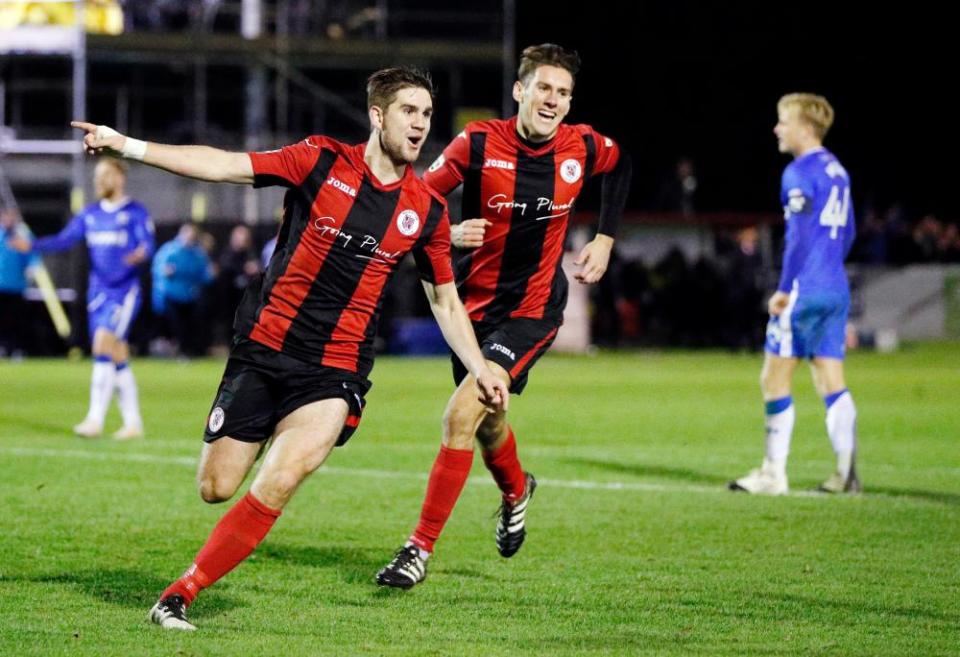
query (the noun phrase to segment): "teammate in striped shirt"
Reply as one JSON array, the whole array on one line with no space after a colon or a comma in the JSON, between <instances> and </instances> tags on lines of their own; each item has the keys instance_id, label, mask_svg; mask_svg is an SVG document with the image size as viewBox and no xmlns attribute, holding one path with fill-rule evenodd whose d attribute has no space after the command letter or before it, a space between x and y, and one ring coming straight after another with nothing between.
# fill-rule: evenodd
<instances>
[{"instance_id":1,"label":"teammate in striped shirt","mask_svg":"<svg viewBox=\"0 0 960 657\"><path fill-rule=\"evenodd\" d=\"M493 410L506 409L509 390L487 367L453 282L450 264L449 221L444 200L413 174L412 167L429 132L432 113L432 82L423 72L397 68L378 71L368 79L368 107L372 130L369 141L354 146L316 135L294 145L264 153L231 153L202 146L175 146L138 142L91 124L81 124L88 150L112 149L156 167L202 180L288 187L283 224L267 272L248 286L235 321L236 337L221 385L208 420L198 476L201 497L211 504L232 498L269 438L274 439L247 494L221 519L187 571L164 591L149 615L152 621L166 628L193 630L184 613L201 589L208 587L245 559L266 535L301 482L322 464L333 447L347 441L359 422L373 357L372 342L385 286L405 254L412 251L434 314L446 339L475 377L474 396Z\"/></svg>"},{"instance_id":2,"label":"teammate in striped shirt","mask_svg":"<svg viewBox=\"0 0 960 657\"><path fill-rule=\"evenodd\" d=\"M630 158L611 140L587 125L563 124L571 104L580 57L554 44L544 44L524 49L513 91L519 114L508 119L469 123L425 173L425 180L444 195L463 185L463 221L453 227L453 244L461 249L456 264L457 285L491 370L518 395L526 385L529 371L551 345L560 326L567 297L567 280L560 265L570 214L587 178L603 176L598 235L578 254L575 279L585 284L598 282L607 268L619 218L625 205L631 174ZM490 413L470 394L475 382L460 359L453 355L454 380L458 385L446 409L442 444L430 475L419 522L407 542L376 578L381 585L408 589L426 577L426 562L462 490L474 457L474 439L479 443L483 459L502 493L495 538L500 555L510 557L520 548L525 536L525 512L537 482L520 464L514 434L507 421L505 409Z\"/></svg>"}]
</instances>

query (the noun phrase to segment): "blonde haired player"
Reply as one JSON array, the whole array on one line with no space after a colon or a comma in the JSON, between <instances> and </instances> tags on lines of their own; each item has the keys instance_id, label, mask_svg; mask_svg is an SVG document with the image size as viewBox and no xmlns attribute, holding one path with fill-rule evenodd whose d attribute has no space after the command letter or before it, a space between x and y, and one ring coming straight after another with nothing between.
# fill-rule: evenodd
<instances>
[{"instance_id":1,"label":"blonde haired player","mask_svg":"<svg viewBox=\"0 0 960 657\"><path fill-rule=\"evenodd\" d=\"M814 384L826 405L826 428L836 456L836 469L817 489L829 493L858 492L861 487L855 468L856 438L856 408L845 382L843 366L846 324L850 300L849 286L843 263L856 236L849 175L836 157L821 145L834 120L834 109L824 97L803 92L783 96L778 103L778 121L774 129L780 152L794 156L782 174L781 196L787 225L782 272L778 287L767 303L770 314L761 383L766 412L766 453L761 467L730 483L730 489L763 494L785 494L788 490L786 467L795 415L791 392L792 375L800 358L810 359Z\"/></svg>"}]
</instances>

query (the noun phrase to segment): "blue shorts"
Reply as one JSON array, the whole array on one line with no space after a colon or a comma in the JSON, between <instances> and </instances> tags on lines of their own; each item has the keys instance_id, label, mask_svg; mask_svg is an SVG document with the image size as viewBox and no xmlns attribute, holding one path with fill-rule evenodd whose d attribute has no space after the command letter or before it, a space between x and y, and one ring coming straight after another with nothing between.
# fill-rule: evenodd
<instances>
[{"instance_id":1,"label":"blue shorts","mask_svg":"<svg viewBox=\"0 0 960 657\"><path fill-rule=\"evenodd\" d=\"M120 288L106 288L92 289L88 291L88 303L87 307L90 337L92 341L97 329L105 329L121 340L126 340L131 326L140 308L141 302L141 294L138 282L132 285Z\"/></svg>"},{"instance_id":2,"label":"blue shorts","mask_svg":"<svg viewBox=\"0 0 960 657\"><path fill-rule=\"evenodd\" d=\"M791 294L788 306L779 316L771 316L767 326L765 350L772 355L795 358L825 357L843 359L845 352L846 327L850 301L848 294L833 292L816 292L799 295L796 287Z\"/></svg>"}]
</instances>

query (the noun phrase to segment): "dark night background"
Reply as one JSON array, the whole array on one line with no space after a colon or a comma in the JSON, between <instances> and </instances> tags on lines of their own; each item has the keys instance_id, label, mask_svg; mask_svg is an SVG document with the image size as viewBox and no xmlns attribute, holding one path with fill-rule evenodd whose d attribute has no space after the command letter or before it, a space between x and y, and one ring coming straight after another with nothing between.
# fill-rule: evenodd
<instances>
[{"instance_id":1,"label":"dark night background","mask_svg":"<svg viewBox=\"0 0 960 657\"><path fill-rule=\"evenodd\" d=\"M960 240L941 247L940 233L960 218L953 160L956 151L954 22L947 10L926 2L903 3L884 9L853 3L702 3L686 0L625 3L516 0L516 55L529 45L551 41L579 51L583 59L568 123L587 123L616 140L633 156L634 178L629 211L651 211L680 157L692 158L697 171L696 212L731 212L697 234L712 238L714 254L698 259L675 250L649 264L625 247L618 272L597 288L597 343L753 347L762 343L763 302L780 250L780 175L789 158L779 153L773 133L777 100L785 93L805 91L826 95L838 115L826 142L852 175L854 204L862 234L852 258L868 265L896 266L918 262L960 262ZM195 42L207 56L221 48L199 31L182 40L185 26L141 23L145 40L163 33L157 57L139 43L103 37L89 60L88 119L127 127L130 133L149 140L240 148L246 127L245 90L250 75L235 13L225 12L214 37L227 37L226 55L198 66L189 49ZM352 108L364 108L366 76L375 68L403 63L430 67L438 86L430 152L420 164L424 167L460 129L458 110L500 113L502 82L498 59L502 0L481 5L435 0L388 0L390 21L408 12L403 31L392 27L388 47L373 56L337 64L337 48L303 51L292 60L307 79L330 91ZM46 57L0 58L0 81L7 80L7 116L26 138L67 138L70 62ZM368 138L366 121L318 101L297 84L290 85L285 127L278 126L279 103L270 98L263 148L274 148L318 131L356 144ZM18 190L39 235L59 230L68 216L69 189L63 177L22 180ZM761 224L772 220L767 254L734 262L735 227ZM484 57L447 62L421 45L399 55L405 40L484 44ZM236 217L214 206L209 225L222 245ZM577 210L596 210L600 185L589 185ZM718 307L692 315L684 299L708 299ZM164 240L172 236L179 205L167 205ZM744 318L704 329L699 315ZM305 41L324 33L322 21L298 35ZM260 244L274 231L272 221L258 225ZM342 50L361 45L359 33L337 44ZM674 216L646 216L640 220L672 225ZM330 5L370 5L371 0L344 1ZM689 235L689 217L675 223ZM423 301L416 280L410 296ZM622 316L617 302L626 301L629 312ZM919 221L929 213L942 220ZM207 76L197 85L198 68ZM409 298L396 307L412 308Z\"/></svg>"},{"instance_id":2,"label":"dark night background","mask_svg":"<svg viewBox=\"0 0 960 657\"><path fill-rule=\"evenodd\" d=\"M516 54L528 45L550 41L578 50L584 60L568 121L588 123L617 140L634 156L635 179L628 207L635 210L651 209L662 179L671 174L678 156L693 158L698 179L697 210L779 213L779 176L788 158L777 153L773 130L776 101L786 92L809 91L825 95L835 107L837 120L826 141L851 173L858 217L870 206L882 214L891 204L900 203L909 222L931 211L949 222L960 220L953 159L957 147L954 92L956 83L955 24L948 11L929 2L900 3L884 10L860 3L696 2L692 0L576 3L553 0L516 0ZM189 60L137 66L101 59L91 62L88 114L100 122L116 121L117 87L124 86L131 101L131 130L149 139L183 143L197 138L193 133L192 65ZM0 73L15 68L20 79L51 82L26 93L25 125L65 126L69 120L67 63L32 60L5 67L0 57ZM235 149L245 121L239 96L246 74L242 67L210 65L208 118L212 133L202 136L203 142ZM500 73L490 66L470 72L460 92L463 105L500 108ZM327 70L309 73L354 106L363 107L366 71ZM433 136L439 147L452 136L450 81L439 66L437 112ZM340 122L336 113L327 111L324 131L348 140L364 141L366 128ZM310 132L318 107L310 101L292 108L294 134ZM390 7L435 12L451 9L449 0L391 0ZM468 25L427 26L417 37L456 38ZM493 19L489 41L499 39L499 0L474 8ZM596 207L596 190L589 189L582 208ZM69 131L56 135L29 134L25 137L67 137ZM471 7L458 4L456 8L470 13Z\"/></svg>"},{"instance_id":3,"label":"dark night background","mask_svg":"<svg viewBox=\"0 0 960 657\"><path fill-rule=\"evenodd\" d=\"M909 217L932 211L945 219L958 219L952 158L956 149L954 24L945 10L919 3L900 3L894 9L870 9L860 3L700 3L689 0L633 4L593 3L594 13L585 15L556 2L519 0L517 48L549 40L579 51L583 61L568 122L587 122L625 145L634 157L635 181L630 207L647 208L661 178L669 173L677 157L685 154L695 161L699 181L698 210L777 212L779 175L788 157L778 154L772 130L776 120L776 100L785 92L808 91L825 95L835 107L837 119L824 144L835 152L851 173L858 215L868 203L881 212L892 203L902 203Z\"/></svg>"}]
</instances>

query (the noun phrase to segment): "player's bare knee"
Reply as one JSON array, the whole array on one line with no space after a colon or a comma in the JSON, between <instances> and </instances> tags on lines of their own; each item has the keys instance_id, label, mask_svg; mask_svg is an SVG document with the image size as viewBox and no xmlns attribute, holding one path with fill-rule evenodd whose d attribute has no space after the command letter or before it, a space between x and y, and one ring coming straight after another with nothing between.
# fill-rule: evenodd
<instances>
[{"instance_id":1,"label":"player's bare knee","mask_svg":"<svg viewBox=\"0 0 960 657\"><path fill-rule=\"evenodd\" d=\"M112 358L115 363L122 363L129 360L129 346L125 341L116 339L112 351Z\"/></svg>"},{"instance_id":2,"label":"player's bare knee","mask_svg":"<svg viewBox=\"0 0 960 657\"><path fill-rule=\"evenodd\" d=\"M815 387L820 396L825 396L837 392L846 388L844 373L842 362L833 359L821 358L815 358L811 364L811 372Z\"/></svg>"},{"instance_id":3,"label":"player's bare knee","mask_svg":"<svg viewBox=\"0 0 960 657\"><path fill-rule=\"evenodd\" d=\"M468 449L472 447L474 428L477 423L476 410L453 403L447 407L443 417L443 428L444 444L453 449Z\"/></svg>"},{"instance_id":4,"label":"player's bare knee","mask_svg":"<svg viewBox=\"0 0 960 657\"><path fill-rule=\"evenodd\" d=\"M211 504L215 504L229 500L237 490L239 483L211 475L199 477L198 484L199 493L204 502Z\"/></svg>"},{"instance_id":5,"label":"player's bare knee","mask_svg":"<svg viewBox=\"0 0 960 657\"><path fill-rule=\"evenodd\" d=\"M267 488L274 498L287 499L293 494L302 481L304 477L300 472L290 471L285 470L277 474L271 479Z\"/></svg>"},{"instance_id":6,"label":"player's bare knee","mask_svg":"<svg viewBox=\"0 0 960 657\"><path fill-rule=\"evenodd\" d=\"M791 394L791 380L793 370L789 363L779 363L767 361L761 371L760 380L760 385L762 393L765 399L777 399Z\"/></svg>"},{"instance_id":7,"label":"player's bare knee","mask_svg":"<svg viewBox=\"0 0 960 657\"><path fill-rule=\"evenodd\" d=\"M310 474L310 470L297 466L292 466L274 470L265 476L258 477L250 490L265 504L273 508L282 508L295 492L302 481Z\"/></svg>"}]
</instances>

